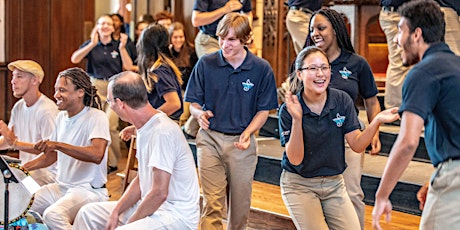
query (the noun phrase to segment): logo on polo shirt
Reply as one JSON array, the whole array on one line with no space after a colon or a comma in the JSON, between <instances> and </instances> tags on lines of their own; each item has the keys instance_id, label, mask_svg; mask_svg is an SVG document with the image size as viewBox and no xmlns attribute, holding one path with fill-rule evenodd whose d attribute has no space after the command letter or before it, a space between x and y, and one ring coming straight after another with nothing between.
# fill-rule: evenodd
<instances>
[{"instance_id":1,"label":"logo on polo shirt","mask_svg":"<svg viewBox=\"0 0 460 230\"><path fill-rule=\"evenodd\" d=\"M281 134L281 136L286 136L290 134L290 130L286 130L288 131L283 131Z\"/></svg>"},{"instance_id":2,"label":"logo on polo shirt","mask_svg":"<svg viewBox=\"0 0 460 230\"><path fill-rule=\"evenodd\" d=\"M113 57L114 59L118 57L119 55L119 53L118 52L114 50L114 51L111 52L112 59Z\"/></svg>"},{"instance_id":3,"label":"logo on polo shirt","mask_svg":"<svg viewBox=\"0 0 460 230\"><path fill-rule=\"evenodd\" d=\"M337 127L341 127L343 124L345 120L345 116L342 116L338 113L337 112L336 116L337 117L332 120L336 123Z\"/></svg>"},{"instance_id":4,"label":"logo on polo shirt","mask_svg":"<svg viewBox=\"0 0 460 230\"><path fill-rule=\"evenodd\" d=\"M248 78L246 82L242 82L243 88L243 90L247 92L248 91L255 85L251 82L250 83L250 78L249 80Z\"/></svg>"},{"instance_id":5,"label":"logo on polo shirt","mask_svg":"<svg viewBox=\"0 0 460 230\"><path fill-rule=\"evenodd\" d=\"M344 79L348 79L348 77L353 73L350 71L345 67L341 70L339 70L339 74L340 73L342 78Z\"/></svg>"}]
</instances>

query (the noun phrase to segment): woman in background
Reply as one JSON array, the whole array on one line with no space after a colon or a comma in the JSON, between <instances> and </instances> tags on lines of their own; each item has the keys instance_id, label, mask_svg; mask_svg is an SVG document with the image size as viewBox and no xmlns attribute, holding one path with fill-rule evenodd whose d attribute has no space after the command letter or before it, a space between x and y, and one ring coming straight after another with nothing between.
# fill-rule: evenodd
<instances>
[{"instance_id":1,"label":"woman in background","mask_svg":"<svg viewBox=\"0 0 460 230\"><path fill-rule=\"evenodd\" d=\"M175 64L169 57L169 38L168 31L162 26L158 24L151 24L142 32L137 45L138 55L138 63L139 73L142 77L147 88L149 101L152 106L168 115L170 118L178 123L183 110L183 104L181 86L183 82L181 78L181 73ZM126 141L130 139L131 135L135 134L135 130L134 126L128 126L120 132L120 136Z\"/></svg>"},{"instance_id":2,"label":"woman in background","mask_svg":"<svg viewBox=\"0 0 460 230\"><path fill-rule=\"evenodd\" d=\"M179 22L174 22L169 29L170 39L170 43L171 43L169 48L172 56L172 59L181 72L183 81L182 88L182 92L185 92L189 78L193 68L198 60L195 50L194 45L187 40L185 30L183 24ZM190 116L190 111L189 109L190 103L184 101L184 111L180 118L179 125L183 126Z\"/></svg>"}]
</instances>

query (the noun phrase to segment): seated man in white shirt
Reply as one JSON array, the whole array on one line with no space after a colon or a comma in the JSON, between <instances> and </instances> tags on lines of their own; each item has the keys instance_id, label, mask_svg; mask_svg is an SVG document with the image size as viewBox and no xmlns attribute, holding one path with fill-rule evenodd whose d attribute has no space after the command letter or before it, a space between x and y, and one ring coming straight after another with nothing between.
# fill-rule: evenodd
<instances>
[{"instance_id":1,"label":"seated man in white shirt","mask_svg":"<svg viewBox=\"0 0 460 230\"><path fill-rule=\"evenodd\" d=\"M152 229L153 225L157 229L197 229L200 214L199 205L199 186L196 168L191 150L179 126L165 114L153 108L148 101L146 88L142 79L139 75L133 72L124 72L111 78L109 83L107 100L111 109L117 113L122 120L132 123L137 129L137 144L138 174L118 201L94 203L84 206L79 212L74 223L74 229L119 229Z\"/></svg>"},{"instance_id":2,"label":"seated man in white shirt","mask_svg":"<svg viewBox=\"0 0 460 230\"><path fill-rule=\"evenodd\" d=\"M55 103L40 91L39 87L44 77L44 72L41 66L37 62L30 60L18 60L8 64L8 69L13 72L11 81L13 96L20 99L16 102L11 111L11 115L8 125L4 121L0 121L0 149L15 148L19 141L34 143L40 140L49 139L55 128L55 120L58 113L59 112ZM56 167L54 163L51 166L30 172L31 176L39 185L43 185L55 182ZM35 158L42 152L32 149L25 151L19 151L19 158L22 164L24 164Z\"/></svg>"},{"instance_id":3,"label":"seated man in white shirt","mask_svg":"<svg viewBox=\"0 0 460 230\"><path fill-rule=\"evenodd\" d=\"M107 117L101 109L101 102L95 87L91 85L90 79L86 72L79 68L70 68L59 73L55 86L55 98L60 111L56 119L56 128L50 139L40 141L34 145L35 149L45 153L23 165L30 171L48 166L57 161L58 168L56 176L57 183L49 184L40 188L37 192L31 209L41 214L46 225L51 229L71 229L73 221L80 207L89 203L108 200L108 192L105 185L107 181L107 147L110 143L109 123ZM20 143L16 148L27 148L27 143Z\"/></svg>"}]
</instances>

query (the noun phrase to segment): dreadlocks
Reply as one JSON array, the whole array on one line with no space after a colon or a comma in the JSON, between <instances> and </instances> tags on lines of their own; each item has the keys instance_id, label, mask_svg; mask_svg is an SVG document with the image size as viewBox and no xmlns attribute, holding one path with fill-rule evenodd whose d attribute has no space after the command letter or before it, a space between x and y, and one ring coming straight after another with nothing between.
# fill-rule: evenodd
<instances>
[{"instance_id":1,"label":"dreadlocks","mask_svg":"<svg viewBox=\"0 0 460 230\"><path fill-rule=\"evenodd\" d=\"M312 16L310 20L310 25L312 25L312 19L316 16L314 15L320 14L324 16L329 20L332 25L333 28L336 33L337 41L339 48L344 49L352 53L356 53L352 45L347 29L345 22L342 15L333 9L325 8L326 9L321 9L315 12ZM311 35L312 31L310 30L308 34L304 48L308 46L310 46L314 45L314 43L311 37Z\"/></svg>"},{"instance_id":2,"label":"dreadlocks","mask_svg":"<svg viewBox=\"0 0 460 230\"><path fill-rule=\"evenodd\" d=\"M91 83L89 75L82 69L77 67L73 67L75 68L70 68L60 72L57 78L63 77L70 80L75 85L75 89L82 89L85 94L83 101L84 105L100 109L102 108L101 98L97 94L97 89Z\"/></svg>"}]
</instances>

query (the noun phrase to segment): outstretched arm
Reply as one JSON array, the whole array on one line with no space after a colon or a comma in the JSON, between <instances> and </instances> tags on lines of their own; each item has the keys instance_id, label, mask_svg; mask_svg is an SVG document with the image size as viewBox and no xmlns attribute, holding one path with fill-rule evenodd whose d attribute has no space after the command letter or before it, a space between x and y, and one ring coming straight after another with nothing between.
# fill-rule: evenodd
<instances>
[{"instance_id":1,"label":"outstretched arm","mask_svg":"<svg viewBox=\"0 0 460 230\"><path fill-rule=\"evenodd\" d=\"M390 152L388 161L375 196L375 205L372 214L373 219L372 224L375 229L381 229L379 222L382 215L386 214L388 223L392 207L389 197L400 177L405 170L412 159L420 140L420 136L424 123L423 119L415 113L405 111L402 116L401 127L400 132Z\"/></svg>"},{"instance_id":2,"label":"outstretched arm","mask_svg":"<svg viewBox=\"0 0 460 230\"><path fill-rule=\"evenodd\" d=\"M374 118L370 124L366 129L361 132L360 130L355 130L346 134L345 137L352 150L359 153L364 151L371 142L375 134L378 130L381 123L386 123L391 122L397 119L399 119L398 108L392 108L381 112Z\"/></svg>"},{"instance_id":3,"label":"outstretched arm","mask_svg":"<svg viewBox=\"0 0 460 230\"><path fill-rule=\"evenodd\" d=\"M90 162L98 164L101 162L104 156L108 141L104 139L100 138L95 138L91 140L91 145L87 146L76 146L65 143L52 141L47 140L38 142L34 147L35 149L46 153L55 151L59 151L76 159L87 162Z\"/></svg>"}]
</instances>

